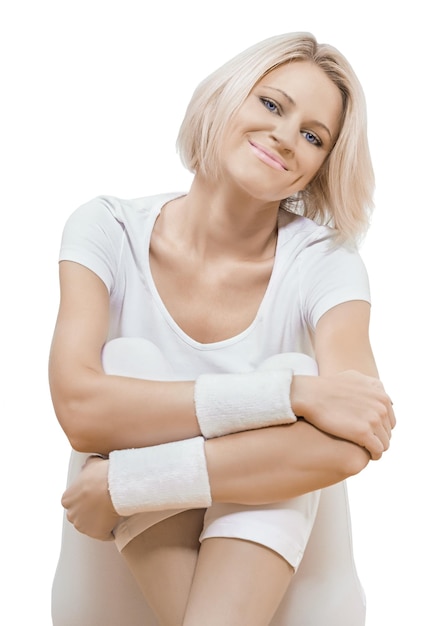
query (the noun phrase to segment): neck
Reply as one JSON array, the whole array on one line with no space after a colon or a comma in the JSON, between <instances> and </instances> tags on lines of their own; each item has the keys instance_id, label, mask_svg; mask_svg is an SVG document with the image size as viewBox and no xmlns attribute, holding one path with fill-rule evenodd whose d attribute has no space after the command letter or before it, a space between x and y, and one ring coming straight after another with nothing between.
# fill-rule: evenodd
<instances>
[{"instance_id":1,"label":"neck","mask_svg":"<svg viewBox=\"0 0 441 626\"><path fill-rule=\"evenodd\" d=\"M205 180L202 176L196 175L187 195L174 203L164 211L164 224L169 234L176 235L185 246L206 258L217 256L228 256L244 260L263 260L274 256L277 235L278 203L263 203L225 184Z\"/></svg>"}]
</instances>

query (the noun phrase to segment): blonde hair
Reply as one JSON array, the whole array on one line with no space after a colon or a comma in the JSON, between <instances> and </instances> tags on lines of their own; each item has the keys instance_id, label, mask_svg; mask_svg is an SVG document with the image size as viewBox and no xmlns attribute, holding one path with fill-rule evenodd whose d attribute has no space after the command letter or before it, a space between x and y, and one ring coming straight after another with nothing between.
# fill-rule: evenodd
<instances>
[{"instance_id":1,"label":"blonde hair","mask_svg":"<svg viewBox=\"0 0 441 626\"><path fill-rule=\"evenodd\" d=\"M284 199L280 208L304 215L320 224L326 224L336 229L341 236L355 240L360 239L367 230L373 202L374 178L367 137L366 105L362 88L350 64L338 50L327 44L319 44L311 33L289 33L272 37L254 45L233 58L202 81L196 89L189 104L178 135L177 147L184 166L192 172L199 171L208 176L217 177L220 145L230 119L262 77L280 65L294 61L310 61L319 66L339 89L342 95L343 111L340 133L331 152L315 177L298 196Z\"/></svg>"}]
</instances>

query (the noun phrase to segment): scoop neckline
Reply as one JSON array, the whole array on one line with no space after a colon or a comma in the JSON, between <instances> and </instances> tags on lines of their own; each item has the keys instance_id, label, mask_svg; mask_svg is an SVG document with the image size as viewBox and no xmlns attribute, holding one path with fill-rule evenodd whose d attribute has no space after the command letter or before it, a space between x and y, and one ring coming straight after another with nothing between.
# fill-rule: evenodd
<instances>
[{"instance_id":1,"label":"scoop neckline","mask_svg":"<svg viewBox=\"0 0 441 626\"><path fill-rule=\"evenodd\" d=\"M153 296L155 304L168 325L179 338L189 345L199 350L213 350L225 348L239 342L249 335L256 327L260 320L273 285L278 264L279 252L281 245L281 236L277 238L273 268L264 294L254 318L247 328L235 335L219 341L207 343L203 343L196 340L186 333L175 320L168 310L160 295L155 283L151 270L150 259L150 247L151 239L155 223L164 207L170 201L186 195L186 193L169 193L171 194L162 195L160 199L154 206L151 212L143 248L147 252L144 256L144 270L146 282Z\"/></svg>"}]
</instances>

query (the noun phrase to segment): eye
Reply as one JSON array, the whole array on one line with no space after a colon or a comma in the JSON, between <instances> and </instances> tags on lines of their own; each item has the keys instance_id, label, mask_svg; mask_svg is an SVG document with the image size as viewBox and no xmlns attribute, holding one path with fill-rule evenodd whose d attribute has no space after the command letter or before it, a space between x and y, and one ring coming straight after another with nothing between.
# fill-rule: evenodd
<instances>
[{"instance_id":1,"label":"eye","mask_svg":"<svg viewBox=\"0 0 441 626\"><path fill-rule=\"evenodd\" d=\"M265 108L272 113L280 114L280 108L275 102L270 99L264 97L260 97L259 99Z\"/></svg>"},{"instance_id":2,"label":"eye","mask_svg":"<svg viewBox=\"0 0 441 626\"><path fill-rule=\"evenodd\" d=\"M306 140L313 145L320 147L322 146L322 142L318 136L313 133L309 131L302 131L302 133Z\"/></svg>"}]
</instances>

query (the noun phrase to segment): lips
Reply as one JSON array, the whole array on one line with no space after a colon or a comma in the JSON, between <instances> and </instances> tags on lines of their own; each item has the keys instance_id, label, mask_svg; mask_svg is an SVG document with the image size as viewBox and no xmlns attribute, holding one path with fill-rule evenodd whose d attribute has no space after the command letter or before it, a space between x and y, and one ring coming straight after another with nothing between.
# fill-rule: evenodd
<instances>
[{"instance_id":1,"label":"lips","mask_svg":"<svg viewBox=\"0 0 441 626\"><path fill-rule=\"evenodd\" d=\"M265 163L271 167L280 171L287 171L288 168L285 165L282 159L281 159L266 148L254 142L249 141L250 146L253 152L261 161Z\"/></svg>"}]
</instances>

